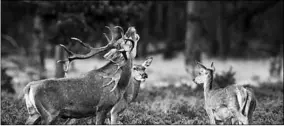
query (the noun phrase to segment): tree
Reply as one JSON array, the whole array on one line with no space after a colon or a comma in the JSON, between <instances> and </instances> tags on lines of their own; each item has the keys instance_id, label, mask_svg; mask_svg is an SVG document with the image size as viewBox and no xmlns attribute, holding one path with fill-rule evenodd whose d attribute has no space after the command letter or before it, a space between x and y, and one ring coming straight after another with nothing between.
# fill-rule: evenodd
<instances>
[{"instance_id":1,"label":"tree","mask_svg":"<svg viewBox=\"0 0 284 126\"><path fill-rule=\"evenodd\" d=\"M230 48L230 40L227 22L224 17L226 12L224 2L219 1L217 4L217 8L219 11L219 13L216 26L217 26L217 39L219 47L218 50L218 57L219 55L222 59L226 59L228 55Z\"/></svg>"},{"instance_id":2,"label":"tree","mask_svg":"<svg viewBox=\"0 0 284 126\"><path fill-rule=\"evenodd\" d=\"M65 74L64 69L64 64L62 63L57 63L57 61L62 60L64 60L65 56L64 55L64 50L62 49L63 48L57 45L55 48L55 61L56 61L55 65L56 67L55 72L55 76L56 78L60 78L64 77Z\"/></svg>"},{"instance_id":3,"label":"tree","mask_svg":"<svg viewBox=\"0 0 284 126\"><path fill-rule=\"evenodd\" d=\"M167 4L168 9L167 14L167 34L166 47L166 51L164 53L164 58L172 58L174 55L174 48L173 48L175 44L174 43L178 42L175 40L177 33L176 29L177 25L176 22L177 24L176 18L177 16L176 15L175 2L171 1L168 1Z\"/></svg>"},{"instance_id":4,"label":"tree","mask_svg":"<svg viewBox=\"0 0 284 126\"><path fill-rule=\"evenodd\" d=\"M140 46L139 50L140 49L138 54L139 58L145 58L147 55L147 47L149 42L148 42L150 37L150 33L149 35L150 29L150 14L153 10L153 6L152 2L148 2L147 6L145 6L142 17L143 21L144 22L140 24L144 27L140 27L142 28L141 36L144 36L142 37L141 38Z\"/></svg>"},{"instance_id":5,"label":"tree","mask_svg":"<svg viewBox=\"0 0 284 126\"><path fill-rule=\"evenodd\" d=\"M201 62L201 51L199 45L202 39L201 38L203 33L201 19L198 13L198 10L201 3L197 1L188 1L187 4L187 21L186 25L185 42L185 63L187 72L190 74L191 78L195 76L195 70L196 66L195 61L197 61Z\"/></svg>"}]
</instances>

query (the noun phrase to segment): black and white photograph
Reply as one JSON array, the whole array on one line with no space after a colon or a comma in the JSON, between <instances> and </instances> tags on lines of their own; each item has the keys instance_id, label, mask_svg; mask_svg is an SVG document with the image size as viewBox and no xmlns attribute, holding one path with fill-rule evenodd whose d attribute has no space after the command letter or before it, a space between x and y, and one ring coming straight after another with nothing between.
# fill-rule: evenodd
<instances>
[{"instance_id":1,"label":"black and white photograph","mask_svg":"<svg viewBox=\"0 0 284 126\"><path fill-rule=\"evenodd\" d=\"M284 125L283 94L283 0L257 1L146 1L74 0L70 1L62 0L17 0L13 1L1 0L1 125Z\"/></svg>"}]
</instances>

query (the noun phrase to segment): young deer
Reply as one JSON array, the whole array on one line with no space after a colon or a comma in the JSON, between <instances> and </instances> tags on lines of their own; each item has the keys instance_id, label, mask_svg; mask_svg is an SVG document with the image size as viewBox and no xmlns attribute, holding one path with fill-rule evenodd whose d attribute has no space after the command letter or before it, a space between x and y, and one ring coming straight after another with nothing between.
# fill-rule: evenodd
<instances>
[{"instance_id":1,"label":"young deer","mask_svg":"<svg viewBox=\"0 0 284 126\"><path fill-rule=\"evenodd\" d=\"M247 88L242 86L232 85L224 88L214 89L212 88L213 76L215 69L212 61L211 68L207 68L200 63L197 62L197 66L198 65L200 69L199 74L193 81L197 84L203 84L204 89L205 109L210 120L210 124L216 124L216 121L226 122L229 118L229 121L230 119L232 124L239 123L246 124L250 124L251 122L253 112L255 109L256 105L256 101L255 97L253 93L250 89Z\"/></svg>"},{"instance_id":2,"label":"young deer","mask_svg":"<svg viewBox=\"0 0 284 126\"><path fill-rule=\"evenodd\" d=\"M147 68L150 66L153 59L154 58L150 57L140 65L134 65L132 71L133 74L132 75L130 81L128 85L125 94L124 92L124 97L118 101L117 105L119 109L116 110L118 114L121 113L127 108L128 104L129 104L135 100L138 95L140 87L141 82L144 82L148 77L147 73L145 72L146 68ZM101 115L96 118L97 120L95 121L99 124L105 124L104 121L105 123L106 116L108 112L114 113L115 112L110 110L112 109L106 105L109 104L110 107L113 104L111 102L115 100L115 95L112 91L111 93L106 93L104 96L104 102L106 102L102 104L105 104L104 109ZM68 120L64 123L69 125L71 124L76 120L74 119L72 120ZM112 125L114 123L113 121ZM107 84L106 86L108 86ZM114 118L113 116L112 118Z\"/></svg>"},{"instance_id":3,"label":"young deer","mask_svg":"<svg viewBox=\"0 0 284 126\"><path fill-rule=\"evenodd\" d=\"M123 97L131 77L133 63L132 62L135 56L131 55L134 47L136 47L139 38L129 39L127 38L123 40L126 43L130 42L135 45L130 45L129 49L120 50L120 52L127 56L120 65L111 61L101 68L92 70L78 77L66 78L48 79L31 82L24 88L25 95L24 96L29 115L26 124L38 124L39 122L42 124L51 124L58 118L81 118L96 115L97 119L97 124L101 124L100 119L103 114L105 109L111 109L111 120L112 124L115 124L117 116L117 110L120 110L120 102ZM81 54L76 54L69 50L63 45L61 45L69 54L68 60L62 61L61 62L70 62L77 59L86 59L91 57L98 53L112 49L117 48L116 42L113 38L113 34L111 40L105 35L109 42L106 46L99 48L94 48L87 44L79 41L82 45L90 49L91 51L85 55ZM102 86L115 78L117 87L115 89L112 97L104 97L110 93L110 88ZM129 35L131 33L125 32ZM135 33L137 37L139 35Z\"/></svg>"}]
</instances>

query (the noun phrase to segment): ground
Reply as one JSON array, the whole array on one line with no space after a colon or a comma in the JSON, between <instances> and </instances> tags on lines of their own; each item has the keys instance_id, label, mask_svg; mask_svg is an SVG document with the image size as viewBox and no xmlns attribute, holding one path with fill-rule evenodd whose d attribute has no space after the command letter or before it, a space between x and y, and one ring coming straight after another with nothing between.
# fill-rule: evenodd
<instances>
[{"instance_id":1,"label":"ground","mask_svg":"<svg viewBox=\"0 0 284 126\"><path fill-rule=\"evenodd\" d=\"M184 85L182 80L186 79L187 74L184 69L184 57L180 54L175 59L169 60L163 60L160 55L153 56L154 59L151 65L147 70L149 78L142 84L142 88L135 102L131 103L128 109L127 109L120 115L119 120L124 124L209 124L208 117L203 107L204 104L203 93L201 89L192 90L192 82L187 80ZM255 92L257 100L257 106L253 116L253 124L283 124L283 81L269 81L269 61L264 59L260 60L235 60L231 59L224 61L213 59L203 58L205 59L201 62L207 66L213 61L215 65L217 73L222 73L222 71L227 71L231 65L236 73L235 78L237 83L247 83L251 84ZM14 99L14 97L4 92L1 92L1 124L23 124L27 118L27 111L23 100ZM76 71L71 72L67 75L71 77L85 72L91 69L101 67L106 62L96 59L88 59L90 60L76 61L75 62ZM47 64L48 75L52 76L54 72L54 68L55 62L50 59L46 60ZM77 124L93 124L89 119L82 119L77 122ZM142 63L144 60L136 60L135 63ZM62 123L62 119L57 123Z\"/></svg>"}]
</instances>

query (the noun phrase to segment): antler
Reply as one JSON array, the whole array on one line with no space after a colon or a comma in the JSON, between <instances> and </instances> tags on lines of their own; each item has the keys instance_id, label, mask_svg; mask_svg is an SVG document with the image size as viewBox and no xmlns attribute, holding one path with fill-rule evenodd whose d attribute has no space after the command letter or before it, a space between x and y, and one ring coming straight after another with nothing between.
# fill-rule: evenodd
<instances>
[{"instance_id":1,"label":"antler","mask_svg":"<svg viewBox=\"0 0 284 126\"><path fill-rule=\"evenodd\" d=\"M124 40L124 31L122 27L120 26L116 26L113 28L119 28L121 31L121 36Z\"/></svg>"},{"instance_id":2,"label":"antler","mask_svg":"<svg viewBox=\"0 0 284 126\"><path fill-rule=\"evenodd\" d=\"M109 44L110 43L113 41L113 32L110 28L109 26L105 26L108 30L109 28L109 30L111 34L111 41L106 34L107 33L103 33L106 38Z\"/></svg>"},{"instance_id":3,"label":"antler","mask_svg":"<svg viewBox=\"0 0 284 126\"><path fill-rule=\"evenodd\" d=\"M103 33L106 38L108 42L109 43L105 46L99 48L95 48L86 43L82 42L80 39L73 37L71 39L76 41L77 42L78 42L83 46L91 50L90 51L90 52L86 54L76 54L70 50L65 46L62 44L59 45L69 54L68 59L64 60L60 60L56 62L59 63L68 63L64 71L67 72L69 68L69 64L74 60L79 59L86 59L91 57L97 54L106 50L111 50L109 49L115 48L115 43L113 35L113 32L109 26L104 26L108 29L109 29L111 35L111 39L105 34L107 33ZM124 32L123 28L119 26L115 26L114 28L118 28L121 29L121 34L123 39L124 34Z\"/></svg>"},{"instance_id":4,"label":"antler","mask_svg":"<svg viewBox=\"0 0 284 126\"><path fill-rule=\"evenodd\" d=\"M113 35L113 31L111 30L109 26L105 26L106 28L110 30L111 34L111 39L109 39L107 35L105 34L107 33L103 33L109 43L113 41L114 39ZM124 33L124 31L122 27L120 26L116 26L112 28L119 28L121 31L121 35L123 39Z\"/></svg>"},{"instance_id":5,"label":"antler","mask_svg":"<svg viewBox=\"0 0 284 126\"><path fill-rule=\"evenodd\" d=\"M111 49L115 47L114 43L115 43L113 36L113 31L109 28L111 27L106 26L104 27L108 28L111 34L111 39L105 34L107 33L103 33L105 36L108 42L109 43L105 46L97 48L95 48L86 43L82 42L80 39L73 37L71 39L76 41L77 42L78 42L83 46L91 50L90 51L90 52L86 54L76 54L67 48L65 45L61 44L59 45L69 54L68 59L64 60L60 60L56 62L59 63L66 63L68 62L67 66L64 71L67 72L69 67L68 67L70 63L74 60L79 59L86 59L91 57L97 54L106 50L107 50ZM118 27L122 29L120 26L115 26Z\"/></svg>"}]
</instances>

